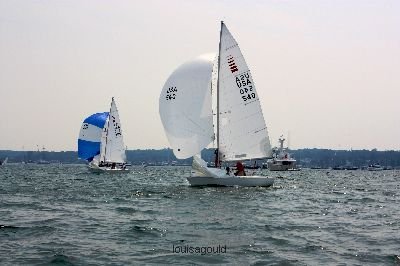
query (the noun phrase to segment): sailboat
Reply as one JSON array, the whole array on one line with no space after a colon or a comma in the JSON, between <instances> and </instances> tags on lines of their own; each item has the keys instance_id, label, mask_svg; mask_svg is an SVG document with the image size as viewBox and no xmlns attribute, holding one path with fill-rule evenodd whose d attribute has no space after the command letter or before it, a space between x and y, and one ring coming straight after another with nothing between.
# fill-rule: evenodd
<instances>
[{"instance_id":1,"label":"sailboat","mask_svg":"<svg viewBox=\"0 0 400 266\"><path fill-rule=\"evenodd\" d=\"M0 167L2 165L6 165L8 161L8 157L7 156L4 160L0 160Z\"/></svg>"},{"instance_id":2,"label":"sailboat","mask_svg":"<svg viewBox=\"0 0 400 266\"><path fill-rule=\"evenodd\" d=\"M162 90L159 101L159 112L167 137L175 155L179 159L185 159L193 156L191 176L186 178L191 186L271 186L275 180L271 177L259 176L240 176L232 174L229 168L221 169L221 163L227 164L244 160L267 158L272 156L272 151L261 107L251 74L237 43L223 22L221 22L220 38L218 59L216 64L213 55L204 55L185 63L176 69L169 77ZM214 141L216 139L216 148L215 153L218 159L216 160L217 168L208 167L206 162L199 155L201 151ZM216 107L216 120L214 126L213 111L213 97ZM212 82L214 77L217 82Z\"/></svg>"},{"instance_id":3,"label":"sailboat","mask_svg":"<svg viewBox=\"0 0 400 266\"><path fill-rule=\"evenodd\" d=\"M110 112L96 113L86 118L83 122L80 132L78 142L78 157L88 161L88 167L93 172L114 172L112 173L128 172L126 160L126 153L118 111L114 99L112 97Z\"/></svg>"}]
</instances>

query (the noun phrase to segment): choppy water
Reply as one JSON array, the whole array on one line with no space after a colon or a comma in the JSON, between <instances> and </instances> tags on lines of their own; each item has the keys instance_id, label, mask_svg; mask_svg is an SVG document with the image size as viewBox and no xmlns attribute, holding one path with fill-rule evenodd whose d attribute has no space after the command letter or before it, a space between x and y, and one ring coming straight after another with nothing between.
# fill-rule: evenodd
<instances>
[{"instance_id":1,"label":"choppy water","mask_svg":"<svg viewBox=\"0 0 400 266\"><path fill-rule=\"evenodd\" d=\"M103 175L90 174L83 165L8 165L0 169L0 265L42 265L47 264L70 265L97 265L192 264L273 265L303 265L342 264L355 265L378 264L392 265L400 263L400 171L384 171L380 172L354 171L305 170L298 172L284 173L284 178L277 179L273 188L189 188L185 177L191 170L187 167L158 167L136 168L128 175ZM221 253L200 255L208 246ZM186 250L191 253L175 253Z\"/></svg>"}]
</instances>

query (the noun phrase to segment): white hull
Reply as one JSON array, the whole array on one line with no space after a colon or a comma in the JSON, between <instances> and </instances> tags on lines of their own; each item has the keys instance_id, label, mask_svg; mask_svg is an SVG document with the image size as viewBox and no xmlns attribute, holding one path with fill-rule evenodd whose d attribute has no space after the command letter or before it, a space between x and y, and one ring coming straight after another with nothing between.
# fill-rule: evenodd
<instances>
[{"instance_id":1,"label":"white hull","mask_svg":"<svg viewBox=\"0 0 400 266\"><path fill-rule=\"evenodd\" d=\"M110 167L100 167L96 165L92 164L89 164L88 167L91 172L96 173L126 173L130 172L130 169L124 168L126 169L119 168L117 167L113 169Z\"/></svg>"},{"instance_id":2,"label":"white hull","mask_svg":"<svg viewBox=\"0 0 400 266\"><path fill-rule=\"evenodd\" d=\"M224 169L218 168L211 168L207 167L207 163L198 156L194 156L191 174L191 177L186 177L191 186L233 186L256 187L256 186L267 187L272 186L274 182L274 178L261 176L235 176L232 174L228 175Z\"/></svg>"},{"instance_id":3,"label":"white hull","mask_svg":"<svg viewBox=\"0 0 400 266\"><path fill-rule=\"evenodd\" d=\"M221 177L217 178L215 177L195 176L190 177L186 177L191 186L232 186L255 187L267 187L272 186L274 182L273 178L258 176L245 176Z\"/></svg>"},{"instance_id":4,"label":"white hull","mask_svg":"<svg viewBox=\"0 0 400 266\"><path fill-rule=\"evenodd\" d=\"M271 159L273 160L268 160L267 163L268 169L271 171L294 171L299 170L296 165L296 160L292 159L284 160L286 159L281 160Z\"/></svg>"}]
</instances>

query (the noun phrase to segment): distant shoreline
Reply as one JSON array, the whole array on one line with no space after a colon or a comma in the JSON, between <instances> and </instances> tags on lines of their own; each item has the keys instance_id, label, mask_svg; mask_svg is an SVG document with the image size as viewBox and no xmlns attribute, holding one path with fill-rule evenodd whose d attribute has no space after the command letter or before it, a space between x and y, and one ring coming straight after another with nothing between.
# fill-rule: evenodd
<instances>
[{"instance_id":1,"label":"distant shoreline","mask_svg":"<svg viewBox=\"0 0 400 266\"><path fill-rule=\"evenodd\" d=\"M312 148L314 149L303 149L291 150L292 157L296 158L298 166L310 168L315 167L325 168L341 166L351 166L362 167L377 163L383 166L388 166L396 168L400 167L400 151L379 151L375 149L371 150L342 150L320 149ZM85 161L78 159L77 151L22 151L0 150L0 161L8 156L8 162L12 163L16 162L37 162L42 161L42 163L51 162L58 163L85 163ZM166 149L150 149L144 150L140 149L127 151L127 157L128 161L135 165L191 165L192 159L190 158L182 160L178 160L174 155L172 149L164 148ZM201 154L204 159L209 162L214 162L214 149L204 149ZM264 160L259 160L261 164Z\"/></svg>"},{"instance_id":2,"label":"distant shoreline","mask_svg":"<svg viewBox=\"0 0 400 266\"><path fill-rule=\"evenodd\" d=\"M293 152L304 150L320 150L335 151L339 151L339 152L343 151L350 152L362 151L381 152L400 152L400 150L390 149L392 150L380 150L375 148L373 149L365 149L367 148L359 149L350 149L352 150L344 149L340 149L320 148L299 148L297 149L290 149L292 153ZM47 150L43 151L33 150L18 150L0 149L0 153L5 152L47 152L52 153L73 152L77 152L77 150L71 150L51 151ZM130 152L147 151L163 151L168 150L172 151L172 149L170 148L161 148L157 149L153 148L148 148L150 149L136 149L126 150ZM213 148L209 148L205 150L213 150Z\"/></svg>"}]
</instances>

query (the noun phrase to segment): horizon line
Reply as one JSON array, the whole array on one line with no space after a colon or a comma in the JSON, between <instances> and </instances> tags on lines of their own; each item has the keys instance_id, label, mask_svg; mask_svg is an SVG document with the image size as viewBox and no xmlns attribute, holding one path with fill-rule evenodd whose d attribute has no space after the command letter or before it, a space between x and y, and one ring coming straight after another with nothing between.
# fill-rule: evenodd
<instances>
[{"instance_id":1,"label":"horizon line","mask_svg":"<svg viewBox=\"0 0 400 266\"><path fill-rule=\"evenodd\" d=\"M308 147L302 147L304 148L299 148L293 149L289 148L287 149L292 151L301 150L310 150L315 149L322 150L343 151L393 151L400 152L400 149L396 150L397 149L389 149L381 150L377 148L367 149L368 148L356 149L351 149L353 148L347 149L323 148L313 147L312 148ZM17 150L11 149L0 149L0 152L8 151L17 152L79 152L76 150L21 150L15 149ZM173 150L173 149L169 147L165 147L163 148L144 148L130 149L126 149L126 151L148 150ZM204 150L212 149L216 149L214 148L205 148Z\"/></svg>"}]
</instances>

